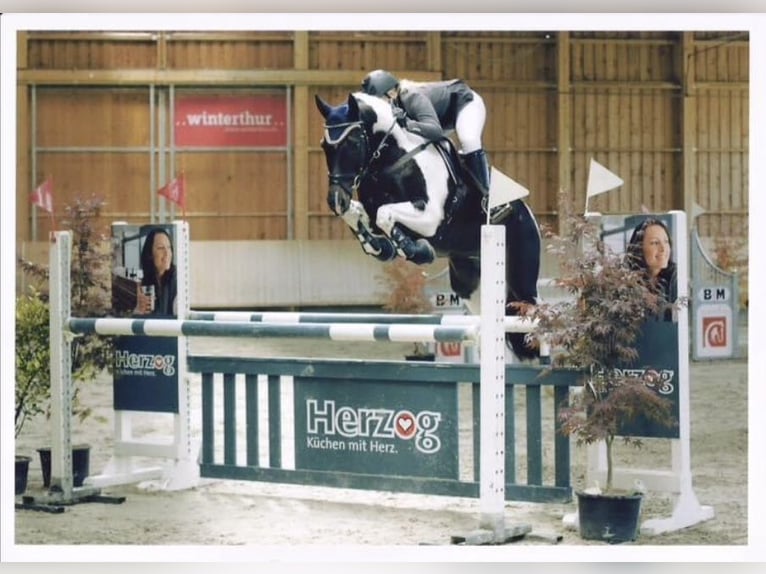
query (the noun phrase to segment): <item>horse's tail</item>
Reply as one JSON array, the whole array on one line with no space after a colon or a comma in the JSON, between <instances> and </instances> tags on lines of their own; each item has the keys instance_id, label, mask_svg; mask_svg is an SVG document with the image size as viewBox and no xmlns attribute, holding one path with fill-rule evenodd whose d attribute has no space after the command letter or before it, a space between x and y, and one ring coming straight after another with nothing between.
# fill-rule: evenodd
<instances>
[{"instance_id":1,"label":"horse's tail","mask_svg":"<svg viewBox=\"0 0 766 574\"><path fill-rule=\"evenodd\" d=\"M506 315L517 315L522 311L516 303L536 304L538 295L537 286L540 268L541 248L541 236L539 227L531 210L521 199L513 201L511 214L503 221L506 231L506 278L508 289ZM532 359L539 356L539 348L529 343L527 334L522 333L508 333L505 339L519 359Z\"/></svg>"}]
</instances>

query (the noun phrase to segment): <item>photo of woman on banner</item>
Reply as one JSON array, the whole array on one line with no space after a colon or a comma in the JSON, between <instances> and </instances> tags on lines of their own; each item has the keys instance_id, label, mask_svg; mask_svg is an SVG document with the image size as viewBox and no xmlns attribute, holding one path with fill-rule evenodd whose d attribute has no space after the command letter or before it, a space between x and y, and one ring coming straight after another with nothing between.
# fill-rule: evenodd
<instances>
[{"instance_id":1,"label":"photo of woman on banner","mask_svg":"<svg viewBox=\"0 0 766 574\"><path fill-rule=\"evenodd\" d=\"M176 266L173 260L173 248L171 234L165 229L161 227L155 227L146 235L140 255L140 264L142 272L142 277L137 289L137 302L135 313L142 315L152 315L173 316L177 314L176 304L177 286Z\"/></svg>"},{"instance_id":2,"label":"photo of woman on banner","mask_svg":"<svg viewBox=\"0 0 766 574\"><path fill-rule=\"evenodd\" d=\"M626 248L626 256L627 264L633 269L644 270L650 287L660 294L668 305L663 314L663 321L673 321L673 310L672 305L678 299L677 276L677 268L672 256L672 243L671 234L666 224L658 218L650 216L644 219L634 228Z\"/></svg>"},{"instance_id":3,"label":"photo of woman on banner","mask_svg":"<svg viewBox=\"0 0 766 574\"><path fill-rule=\"evenodd\" d=\"M631 276L644 281L646 286L659 296L660 308L647 302L647 309L651 307L651 312L644 320L637 338L631 345L637 354L634 358L621 360L619 368L626 374L641 376L649 371L653 373L651 388L673 403L674 417L678 420L680 406L681 358L688 352L688 348L681 348L682 340L680 334L683 329L687 329L682 301L683 297L679 301L679 265L673 258L674 237L682 243L684 237L673 233L685 228L684 219L680 225L676 214L642 214L608 215L601 218L601 236L611 251L620 256L626 267L635 272ZM621 423L618 436L665 438L679 438L679 425L667 426L653 423L640 412L633 420ZM684 253L679 251L676 259L684 257Z\"/></svg>"}]
</instances>

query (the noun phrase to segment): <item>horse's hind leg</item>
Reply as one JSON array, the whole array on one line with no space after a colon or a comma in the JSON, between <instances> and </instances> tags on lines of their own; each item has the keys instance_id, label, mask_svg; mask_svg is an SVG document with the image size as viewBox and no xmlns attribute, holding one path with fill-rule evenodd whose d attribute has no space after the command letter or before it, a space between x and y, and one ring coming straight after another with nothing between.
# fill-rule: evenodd
<instances>
[{"instance_id":1,"label":"horse's hind leg","mask_svg":"<svg viewBox=\"0 0 766 574\"><path fill-rule=\"evenodd\" d=\"M481 268L480 261L477 257L451 255L449 258L449 270L450 284L453 291L460 297L464 299L469 299L476 291L479 285Z\"/></svg>"},{"instance_id":2,"label":"horse's hind leg","mask_svg":"<svg viewBox=\"0 0 766 574\"><path fill-rule=\"evenodd\" d=\"M506 230L506 250L507 254L506 271L506 279L509 290L508 302L518 301L535 304L538 296L537 285L540 267L541 249L541 239L539 227L529 207L521 199L514 202L512 214L504 222Z\"/></svg>"},{"instance_id":3,"label":"horse's hind leg","mask_svg":"<svg viewBox=\"0 0 766 574\"><path fill-rule=\"evenodd\" d=\"M434 250L430 243L426 240L421 238L414 240L405 233L399 224L395 224L390 230L389 235L398 252L399 252L408 260L419 265L432 263L436 255Z\"/></svg>"},{"instance_id":4,"label":"horse's hind leg","mask_svg":"<svg viewBox=\"0 0 766 574\"><path fill-rule=\"evenodd\" d=\"M541 247L541 238L539 228L530 209L524 202L518 200L514 202L512 214L504 222L506 230L506 270L507 294L506 303L521 302L535 305L538 296L537 285L540 267ZM537 356L536 350L527 345L526 333L509 333L506 337L517 357L521 359L530 359ZM512 305L508 305L506 315L517 315L520 311Z\"/></svg>"}]
</instances>

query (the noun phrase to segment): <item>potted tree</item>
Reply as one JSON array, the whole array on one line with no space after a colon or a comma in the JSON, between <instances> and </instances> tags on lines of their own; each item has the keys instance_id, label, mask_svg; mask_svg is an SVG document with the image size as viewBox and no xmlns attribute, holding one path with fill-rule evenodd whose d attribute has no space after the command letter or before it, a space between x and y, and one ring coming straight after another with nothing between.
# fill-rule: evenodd
<instances>
[{"instance_id":1,"label":"potted tree","mask_svg":"<svg viewBox=\"0 0 766 574\"><path fill-rule=\"evenodd\" d=\"M637 376L625 367L638 360L636 343L646 322L657 320L667 305L661 295L651 288L643 271L633 269L626 263L624 255L615 253L601 240L599 227L581 215L564 218L566 231L564 235L548 234L550 251L558 261L560 274L557 283L572 296L568 299L549 304L540 304L530 312L539 322L539 334L547 338L553 350L553 364L583 369L583 386L572 393L569 402L559 409L560 432L575 438L578 445L605 442L607 471L605 486L577 492L579 528L581 537L619 542L636 538L642 493L618 491L613 488L614 460L613 448L618 437L634 447L642 447L640 438L622 435L620 430L640 417L650 423L668 427L676 425L672 403L654 390L659 382L650 375Z\"/></svg>"},{"instance_id":2,"label":"potted tree","mask_svg":"<svg viewBox=\"0 0 766 574\"><path fill-rule=\"evenodd\" d=\"M15 438L18 437L26 421L35 416L45 412L50 396L50 387L48 378L43 375L49 368L50 355L48 339L49 319L49 305L37 289L31 287L28 293L16 299L15 321L16 325L15 340L15 359L16 375L14 421ZM28 471L31 457L17 454L15 458L15 494L19 495L25 492L28 480Z\"/></svg>"},{"instance_id":3,"label":"potted tree","mask_svg":"<svg viewBox=\"0 0 766 574\"><path fill-rule=\"evenodd\" d=\"M390 312L400 314L417 314L428 313L433 310L432 303L426 293L427 274L417 265L401 257L397 257L393 260L384 264L382 274L379 279L385 290L384 297L383 309ZM405 356L406 360L434 360L435 355L429 348L428 343L416 342L414 346L412 352Z\"/></svg>"},{"instance_id":4,"label":"potted tree","mask_svg":"<svg viewBox=\"0 0 766 574\"><path fill-rule=\"evenodd\" d=\"M49 309L47 292L48 270L47 266L19 257L18 262L22 271L36 284L28 294L16 298L16 437L20 433L25 421L42 413L49 415L50 399ZM72 231L74 247L71 270L71 306L73 316L104 316L111 305L110 288L110 255L108 237L99 231L94 223L99 216L104 204L103 200L94 196L86 199L77 197L72 204L65 207L64 227ZM111 338L87 335L72 339L71 363L74 382L88 382L105 369L110 369L113 355L113 342ZM80 486L89 472L89 444L73 445L74 486ZM50 446L38 448L44 486L48 486L50 478ZM79 402L79 385L73 392L73 413L81 422L91 415L91 409Z\"/></svg>"}]
</instances>

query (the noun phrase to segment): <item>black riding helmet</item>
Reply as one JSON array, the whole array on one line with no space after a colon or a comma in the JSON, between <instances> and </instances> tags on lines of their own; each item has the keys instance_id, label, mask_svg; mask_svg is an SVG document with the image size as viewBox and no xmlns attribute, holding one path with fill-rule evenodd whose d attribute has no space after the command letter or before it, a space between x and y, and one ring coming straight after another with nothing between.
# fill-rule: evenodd
<instances>
[{"instance_id":1,"label":"black riding helmet","mask_svg":"<svg viewBox=\"0 0 766 574\"><path fill-rule=\"evenodd\" d=\"M393 75L387 71L380 69L371 72L362 80L362 91L370 95L381 97L385 96L387 92L399 85L399 80Z\"/></svg>"}]
</instances>

